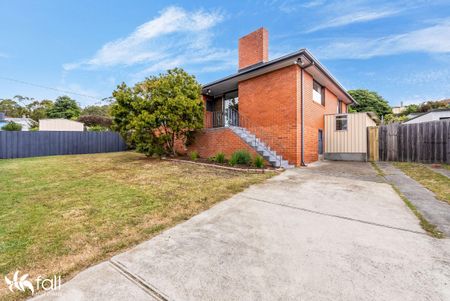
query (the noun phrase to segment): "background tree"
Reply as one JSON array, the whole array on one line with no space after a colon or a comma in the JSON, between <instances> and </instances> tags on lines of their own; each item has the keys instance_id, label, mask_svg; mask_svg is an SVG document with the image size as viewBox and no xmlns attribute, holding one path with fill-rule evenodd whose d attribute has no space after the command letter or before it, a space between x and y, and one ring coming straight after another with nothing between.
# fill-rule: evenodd
<instances>
[{"instance_id":1,"label":"background tree","mask_svg":"<svg viewBox=\"0 0 450 301\"><path fill-rule=\"evenodd\" d=\"M55 101L53 106L48 110L47 114L49 118L55 118L74 119L80 116L81 110L76 101L67 96L60 96Z\"/></svg>"},{"instance_id":2,"label":"background tree","mask_svg":"<svg viewBox=\"0 0 450 301\"><path fill-rule=\"evenodd\" d=\"M188 134L195 130L203 127L203 103L200 96L201 88L194 76L190 75L181 69L175 68L164 74L150 77L131 88L125 84L121 85L112 93L116 101L112 106L111 110L114 128L120 132L130 144L135 145L137 150L149 155L158 154L175 154L175 142L177 138L185 142Z\"/></svg>"},{"instance_id":3,"label":"background tree","mask_svg":"<svg viewBox=\"0 0 450 301\"><path fill-rule=\"evenodd\" d=\"M0 112L4 112L7 117L19 118L26 114L27 113L26 109L21 106L17 101L10 99L1 99L0 102Z\"/></svg>"},{"instance_id":4,"label":"background tree","mask_svg":"<svg viewBox=\"0 0 450 301\"><path fill-rule=\"evenodd\" d=\"M380 118L387 114L391 114L392 110L390 106L386 100L377 93L375 92L364 89L359 89L355 90L348 90L349 93L359 104L350 106L349 109L350 112L372 112L376 113Z\"/></svg>"},{"instance_id":5,"label":"background tree","mask_svg":"<svg viewBox=\"0 0 450 301\"><path fill-rule=\"evenodd\" d=\"M95 105L91 105L84 108L81 113L81 116L87 115L94 116L99 116L110 117L110 105L105 105L99 106Z\"/></svg>"},{"instance_id":6,"label":"background tree","mask_svg":"<svg viewBox=\"0 0 450 301\"><path fill-rule=\"evenodd\" d=\"M38 122L41 118L42 119L48 118L48 112L53 106L53 101L49 100L43 100L41 101L34 101L30 103L26 106L27 112L28 110L28 117Z\"/></svg>"},{"instance_id":7,"label":"background tree","mask_svg":"<svg viewBox=\"0 0 450 301\"><path fill-rule=\"evenodd\" d=\"M419 113L422 113L429 112L429 111L437 109L450 108L450 101L448 100L443 100L439 101L430 101L424 102L419 105L417 111L415 112Z\"/></svg>"}]
</instances>

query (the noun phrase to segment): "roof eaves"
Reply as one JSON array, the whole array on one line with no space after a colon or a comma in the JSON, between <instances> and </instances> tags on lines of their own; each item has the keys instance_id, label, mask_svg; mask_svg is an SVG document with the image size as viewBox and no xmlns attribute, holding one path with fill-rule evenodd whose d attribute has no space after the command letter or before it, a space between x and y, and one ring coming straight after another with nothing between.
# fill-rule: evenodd
<instances>
[{"instance_id":1,"label":"roof eaves","mask_svg":"<svg viewBox=\"0 0 450 301\"><path fill-rule=\"evenodd\" d=\"M264 63L261 63L257 64L241 69L236 73L229 76L227 76L218 80L206 84L201 88L206 89L210 86L220 83L233 78L239 76L246 74L251 73L258 70L272 65L279 62L301 55L305 50L306 49L302 49L298 51L272 60Z\"/></svg>"},{"instance_id":2,"label":"roof eaves","mask_svg":"<svg viewBox=\"0 0 450 301\"><path fill-rule=\"evenodd\" d=\"M355 100L339 82L336 78L334 78L331 74L307 49L304 48L297 51L267 62L258 64L241 69L236 73L218 80L206 84L201 88L206 89L211 86L234 78L235 77L254 72L261 69L272 65L285 60L290 59L297 57L301 55L306 55L309 60L313 61L315 66L331 80L354 104L358 104L356 100Z\"/></svg>"}]
</instances>

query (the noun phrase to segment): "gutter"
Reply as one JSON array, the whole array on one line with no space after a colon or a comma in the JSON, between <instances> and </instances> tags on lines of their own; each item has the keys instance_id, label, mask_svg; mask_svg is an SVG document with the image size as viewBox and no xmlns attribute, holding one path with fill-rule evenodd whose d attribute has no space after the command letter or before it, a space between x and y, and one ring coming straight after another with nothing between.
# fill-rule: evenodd
<instances>
[{"instance_id":1,"label":"gutter","mask_svg":"<svg viewBox=\"0 0 450 301\"><path fill-rule=\"evenodd\" d=\"M336 86L340 88L340 89L348 98L352 100L354 104L358 104L359 103L355 100L353 98L347 91L330 73L325 67L321 65L319 61L306 49L302 49L301 53L309 59L322 73L328 77L328 79L332 81Z\"/></svg>"}]
</instances>

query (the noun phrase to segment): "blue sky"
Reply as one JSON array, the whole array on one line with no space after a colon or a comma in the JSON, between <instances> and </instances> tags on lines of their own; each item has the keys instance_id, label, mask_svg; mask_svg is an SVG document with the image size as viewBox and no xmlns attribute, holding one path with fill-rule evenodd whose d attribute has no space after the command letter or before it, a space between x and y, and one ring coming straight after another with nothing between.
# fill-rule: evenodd
<instances>
[{"instance_id":1,"label":"blue sky","mask_svg":"<svg viewBox=\"0 0 450 301\"><path fill-rule=\"evenodd\" d=\"M270 59L307 47L335 76L347 89L364 88L377 91L394 106L402 101L406 104L435 99L450 98L450 1L421 1L417 0L401 1L343 1L308 0L304 1L277 0L255 1L132 1L42 0L38 1L0 0L0 98L22 95L39 99L53 99L65 93L8 80L12 79L56 89L75 92L86 96L70 95L82 105L100 104L99 99L110 96L116 85L122 82L133 84L148 76L178 66L195 75L201 84L237 72L237 42L238 38L262 26L269 30L269 47Z\"/></svg>"}]
</instances>

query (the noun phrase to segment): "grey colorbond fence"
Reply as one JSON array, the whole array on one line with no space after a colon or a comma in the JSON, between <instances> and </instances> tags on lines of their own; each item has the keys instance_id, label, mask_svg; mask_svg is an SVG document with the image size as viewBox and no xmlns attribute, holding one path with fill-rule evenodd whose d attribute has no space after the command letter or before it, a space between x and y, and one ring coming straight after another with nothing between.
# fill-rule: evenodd
<instances>
[{"instance_id":1,"label":"grey colorbond fence","mask_svg":"<svg viewBox=\"0 0 450 301\"><path fill-rule=\"evenodd\" d=\"M413 124L392 124L379 127L379 160L384 161L398 161L411 162L434 163L450 163L450 121L446 120L437 121Z\"/></svg>"},{"instance_id":2,"label":"grey colorbond fence","mask_svg":"<svg viewBox=\"0 0 450 301\"><path fill-rule=\"evenodd\" d=\"M19 131L15 132L11 131L0 131L0 159L45 156L58 155L98 153L123 151L127 149L127 145L119 134L115 132L86 132L64 131L39 131L33 132Z\"/></svg>"}]
</instances>

